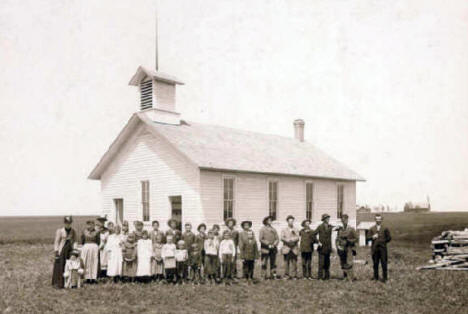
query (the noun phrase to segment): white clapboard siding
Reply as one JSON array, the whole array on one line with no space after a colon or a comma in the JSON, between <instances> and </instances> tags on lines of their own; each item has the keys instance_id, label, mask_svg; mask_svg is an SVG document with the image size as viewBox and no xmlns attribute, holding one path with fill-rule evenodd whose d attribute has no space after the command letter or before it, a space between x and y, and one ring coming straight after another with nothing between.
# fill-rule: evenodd
<instances>
[{"instance_id":1,"label":"white clapboard siding","mask_svg":"<svg viewBox=\"0 0 468 314\"><path fill-rule=\"evenodd\" d=\"M290 214L296 217L297 228L301 227L300 222L306 218L306 205L305 186L306 182L314 182L314 206L312 221L314 225L319 225L322 214L327 213L331 216L332 223L338 222L336 218L337 212L337 187L338 181L277 175L279 176L272 176L261 174L218 172L220 171L201 170L200 177L200 189L202 206L205 213L206 221L209 225L216 223L222 223L223 217L223 176L235 176L235 198L234 217L239 223L244 220L251 220L253 224L253 229L257 232L262 225L263 218L268 215L268 180L274 180L278 181L278 219L273 225L280 229L286 226L285 218ZM355 201L356 195L355 182L345 181L339 183L344 185L345 200L344 205L344 212L350 216L350 224L355 226Z\"/></svg>"},{"instance_id":2,"label":"white clapboard siding","mask_svg":"<svg viewBox=\"0 0 468 314\"><path fill-rule=\"evenodd\" d=\"M155 107L159 109L171 111L175 111L176 95L175 93L176 87L174 84L170 84L162 81L156 81L154 86L155 102Z\"/></svg>"},{"instance_id":3,"label":"white clapboard siding","mask_svg":"<svg viewBox=\"0 0 468 314\"><path fill-rule=\"evenodd\" d=\"M150 221L144 223L149 228L151 220L159 220L163 229L167 227L167 221L171 215L169 196L182 195L182 221L194 221L203 219L199 195L199 169L185 158L162 139L148 133L144 126L140 126L138 130L128 141L104 173L101 180L103 211L109 216L111 220L115 220L114 198L122 198L124 202L124 219L129 221L142 220L141 187L140 181L149 180L150 208Z\"/></svg>"}]
</instances>

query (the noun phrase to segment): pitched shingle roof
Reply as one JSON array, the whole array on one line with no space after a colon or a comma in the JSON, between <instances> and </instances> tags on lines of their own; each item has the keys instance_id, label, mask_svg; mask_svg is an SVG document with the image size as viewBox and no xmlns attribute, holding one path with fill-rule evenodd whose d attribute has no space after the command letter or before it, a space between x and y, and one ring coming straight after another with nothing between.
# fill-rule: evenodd
<instances>
[{"instance_id":1,"label":"pitched shingle roof","mask_svg":"<svg viewBox=\"0 0 468 314\"><path fill-rule=\"evenodd\" d=\"M363 181L362 177L339 162L327 155L312 144L281 136L264 134L218 126L189 122L179 125L171 125L152 122L151 127L161 134L179 150L201 168L207 169L230 170L261 173L294 175L301 176Z\"/></svg>"},{"instance_id":2,"label":"pitched shingle roof","mask_svg":"<svg viewBox=\"0 0 468 314\"><path fill-rule=\"evenodd\" d=\"M300 142L296 139L241 130L218 126L187 122L177 125L166 124L154 122L149 119L142 113L135 113L125 127L111 145L89 176L90 179L100 179L103 172L134 131L139 123L144 123L150 128L152 133L162 137L191 162L202 169L261 173L347 180L356 181L365 181L362 177L339 162L335 160L308 142Z\"/></svg>"}]
</instances>

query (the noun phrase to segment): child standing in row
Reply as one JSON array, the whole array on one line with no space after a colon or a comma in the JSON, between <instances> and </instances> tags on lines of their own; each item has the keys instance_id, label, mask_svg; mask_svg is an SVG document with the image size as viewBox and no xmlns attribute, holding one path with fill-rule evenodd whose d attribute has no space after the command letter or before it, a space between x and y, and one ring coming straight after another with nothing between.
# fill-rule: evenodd
<instances>
[{"instance_id":1,"label":"child standing in row","mask_svg":"<svg viewBox=\"0 0 468 314\"><path fill-rule=\"evenodd\" d=\"M174 241L174 237L171 235L167 235L166 237L166 241L167 243L163 245L161 254L163 261L164 267L166 274L166 280L168 280L168 282L175 282L176 268L176 262L175 258L176 250L176 246L173 241Z\"/></svg>"},{"instance_id":2,"label":"child standing in row","mask_svg":"<svg viewBox=\"0 0 468 314\"><path fill-rule=\"evenodd\" d=\"M241 258L243 261L243 274L248 283L252 283L254 274L255 260L258 259L259 254L258 250L258 246L256 241L254 237L254 234L250 229L247 233L247 240L243 244L243 248L241 251Z\"/></svg>"},{"instance_id":3,"label":"child standing in row","mask_svg":"<svg viewBox=\"0 0 468 314\"><path fill-rule=\"evenodd\" d=\"M164 279L164 272L162 255L163 241L163 233L159 233L155 236L153 244L152 267L152 274L154 279L158 280L158 282L159 282Z\"/></svg>"},{"instance_id":4,"label":"child standing in row","mask_svg":"<svg viewBox=\"0 0 468 314\"><path fill-rule=\"evenodd\" d=\"M221 263L223 275L226 284L230 284L230 281L232 281L232 272L233 272L232 268L233 262L235 259L236 250L234 242L231 238L231 233L226 229L223 234L223 239L219 245L219 259Z\"/></svg>"},{"instance_id":5,"label":"child standing in row","mask_svg":"<svg viewBox=\"0 0 468 314\"><path fill-rule=\"evenodd\" d=\"M106 245L106 250L108 253L108 261L107 276L108 276L114 279L114 282L117 282L119 278L122 274L122 264L123 260L121 243L123 242L123 237L121 233L121 229L119 225L114 226L114 233L110 234L108 237Z\"/></svg>"},{"instance_id":6,"label":"child standing in row","mask_svg":"<svg viewBox=\"0 0 468 314\"><path fill-rule=\"evenodd\" d=\"M211 285L214 279L216 281L217 270L218 260L218 254L219 244L218 240L214 237L214 232L210 230L208 233L208 239L206 239L204 243L205 257L205 274Z\"/></svg>"},{"instance_id":7,"label":"child standing in row","mask_svg":"<svg viewBox=\"0 0 468 314\"><path fill-rule=\"evenodd\" d=\"M188 258L188 251L185 247L185 243L183 240L179 240L177 244L177 248L175 254L177 273L177 283L182 285L187 278Z\"/></svg>"},{"instance_id":8,"label":"child standing in row","mask_svg":"<svg viewBox=\"0 0 468 314\"><path fill-rule=\"evenodd\" d=\"M122 274L124 281L131 281L133 282L136 275L137 267L137 245L135 241L135 235L131 232L127 237L127 238L123 245L122 251L123 259L123 263Z\"/></svg>"},{"instance_id":9,"label":"child standing in row","mask_svg":"<svg viewBox=\"0 0 468 314\"><path fill-rule=\"evenodd\" d=\"M137 254L138 260L137 271L136 276L141 280L139 281L148 282L151 275L151 261L153 253L152 246L152 242L149 238L148 232L145 230L143 230L141 236L142 238L138 240L137 245Z\"/></svg>"},{"instance_id":10,"label":"child standing in row","mask_svg":"<svg viewBox=\"0 0 468 314\"><path fill-rule=\"evenodd\" d=\"M192 247L191 251L189 255L189 265L191 270L193 283L194 285L198 285L201 281L201 273L202 259L201 250L197 242L192 243Z\"/></svg>"}]
</instances>

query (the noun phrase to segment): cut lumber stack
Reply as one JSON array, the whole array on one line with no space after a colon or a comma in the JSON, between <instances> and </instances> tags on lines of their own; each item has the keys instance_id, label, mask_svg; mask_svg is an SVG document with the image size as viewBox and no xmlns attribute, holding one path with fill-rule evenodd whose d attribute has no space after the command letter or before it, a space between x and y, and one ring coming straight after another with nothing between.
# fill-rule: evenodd
<instances>
[{"instance_id":1,"label":"cut lumber stack","mask_svg":"<svg viewBox=\"0 0 468 314\"><path fill-rule=\"evenodd\" d=\"M439 236L433 239L431 244L432 250L432 260L429 261L429 265L418 267L417 270L435 269L438 270L468 270L468 228L463 231L445 231Z\"/></svg>"}]
</instances>

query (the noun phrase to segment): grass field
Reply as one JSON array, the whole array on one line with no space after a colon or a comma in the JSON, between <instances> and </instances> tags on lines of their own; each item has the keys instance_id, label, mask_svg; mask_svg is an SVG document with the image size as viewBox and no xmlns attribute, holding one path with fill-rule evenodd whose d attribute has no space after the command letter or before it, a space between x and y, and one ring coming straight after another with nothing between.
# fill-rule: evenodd
<instances>
[{"instance_id":1,"label":"grass field","mask_svg":"<svg viewBox=\"0 0 468 314\"><path fill-rule=\"evenodd\" d=\"M86 287L80 290L55 290L50 285L52 262L52 243L55 230L61 223L61 217L0 218L0 312L11 313L101 313L178 313L182 312L221 313L466 313L468 305L468 272L431 271L417 272L415 267L426 262L430 257L429 240L443 230L468 227L468 213L453 213L419 215L407 214L385 214L384 219L395 237L390 246L389 282L384 284L371 281L372 272L371 265L355 265L355 271L358 282L344 282L337 279L341 274L337 257L332 258L332 280L327 282L311 281L269 281L250 286L241 283L233 286L175 286L148 284L117 284L105 283ZM369 248L360 248L358 252L359 258L370 260ZM75 228L80 229L87 217L75 217ZM314 254L313 272L316 276L317 259ZM282 258L279 258L279 270L282 274ZM259 276L259 264L255 273ZM370 217L360 217L366 220Z\"/></svg>"}]
</instances>

